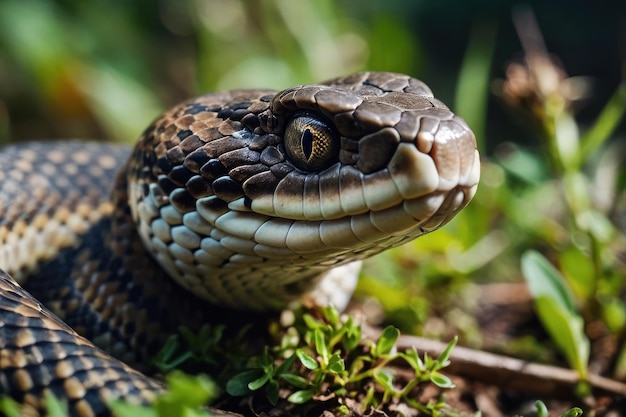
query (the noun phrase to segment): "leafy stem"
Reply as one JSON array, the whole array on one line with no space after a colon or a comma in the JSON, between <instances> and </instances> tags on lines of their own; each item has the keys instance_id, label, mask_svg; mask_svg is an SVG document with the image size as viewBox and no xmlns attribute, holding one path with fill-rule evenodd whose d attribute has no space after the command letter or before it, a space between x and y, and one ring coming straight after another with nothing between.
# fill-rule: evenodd
<instances>
[{"instance_id":1,"label":"leafy stem","mask_svg":"<svg viewBox=\"0 0 626 417\"><path fill-rule=\"evenodd\" d=\"M228 382L226 389L232 395L245 395L265 387L268 400L276 402L280 386L292 393L286 399L294 404L322 398L335 398L340 406L348 398L354 398L365 391L364 405L377 407L389 403L394 397L410 402L414 392L421 384L429 382L443 389L455 387L450 379L439 372L443 368L449 364L448 358L451 350L456 343L454 339L440 358L420 357L414 348L400 353L396 352L396 343L400 333L394 326L386 327L376 341L362 339L361 328L352 317L340 317L335 309L325 308L317 312L317 316L305 313L301 315L302 321L293 323L282 332L290 337L288 341L282 340L277 349L266 349L262 360L251 360L247 369L232 377ZM413 377L397 378L394 368L402 364L412 370ZM431 405L421 404L419 410L434 410Z\"/></svg>"}]
</instances>

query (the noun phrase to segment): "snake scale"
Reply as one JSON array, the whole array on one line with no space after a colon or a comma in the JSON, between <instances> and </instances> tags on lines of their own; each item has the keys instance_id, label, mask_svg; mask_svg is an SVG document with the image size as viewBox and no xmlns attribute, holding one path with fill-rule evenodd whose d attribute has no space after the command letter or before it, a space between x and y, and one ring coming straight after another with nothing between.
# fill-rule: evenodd
<instances>
[{"instance_id":1,"label":"snake scale","mask_svg":"<svg viewBox=\"0 0 626 417\"><path fill-rule=\"evenodd\" d=\"M479 178L479 160L474 136L466 123L435 98L425 83L405 75L381 72L365 72L313 85L302 85L279 92L268 90L235 90L204 95L168 110L147 128L134 148L71 141L56 143L35 142L4 147L0 152L0 267L5 271L0 276L0 395L7 395L35 410L42 408L44 393L51 392L68 402L70 413L76 416L108 415L107 400L122 397L134 403L149 403L163 386L136 370L181 324L192 328L240 310L264 311L280 309L292 300L307 297L343 308L353 289L361 260L443 226L473 198Z\"/></svg>"}]
</instances>

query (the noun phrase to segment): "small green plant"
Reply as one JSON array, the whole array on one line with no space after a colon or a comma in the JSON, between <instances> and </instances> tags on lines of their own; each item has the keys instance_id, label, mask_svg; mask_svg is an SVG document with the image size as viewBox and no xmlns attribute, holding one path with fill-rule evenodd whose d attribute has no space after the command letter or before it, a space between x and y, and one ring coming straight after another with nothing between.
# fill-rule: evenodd
<instances>
[{"instance_id":1,"label":"small green plant","mask_svg":"<svg viewBox=\"0 0 626 417\"><path fill-rule=\"evenodd\" d=\"M301 315L301 322L296 321L285 328L280 343L273 348L266 348L262 355L251 359L247 369L233 376L226 385L226 391L233 396L245 395L264 389L270 404L277 404L280 388L286 388L291 392L286 399L291 403L300 404L313 400L324 400L335 399L339 405L345 405L345 398L359 398L362 408L379 407L394 399L399 399L421 411L431 415L446 405L442 402L422 404L414 400L414 389L424 382L431 382L441 388L452 388L455 384L439 371L449 364L448 357L457 340L451 342L441 357L434 359L426 355L422 359L414 348L400 353L394 349L400 332L394 327L387 327L376 341L363 339L360 325L351 317L341 318L337 311L331 308L320 309L319 317L306 313ZM403 381L395 375L394 371L399 365L412 369L413 377Z\"/></svg>"},{"instance_id":2,"label":"small green plant","mask_svg":"<svg viewBox=\"0 0 626 417\"><path fill-rule=\"evenodd\" d=\"M220 349L218 342L222 341L223 332L226 326L222 325L212 326L205 325L196 333L187 328L183 327L179 329L180 335L188 349L180 350L181 341L178 335L172 335L160 351L153 359L152 363L160 372L167 373L178 368L184 363L192 360L209 365L216 365L218 356L216 354Z\"/></svg>"},{"instance_id":3,"label":"small green plant","mask_svg":"<svg viewBox=\"0 0 626 417\"><path fill-rule=\"evenodd\" d=\"M242 368L250 356L255 355L259 352L243 341L252 326L245 326L233 333L228 333L231 327L222 324L214 325L205 324L197 332L181 326L178 334L171 336L160 351L152 360L152 365L160 374L167 374L177 369L192 373L203 372L209 374L218 381L228 377Z\"/></svg>"},{"instance_id":4,"label":"small green plant","mask_svg":"<svg viewBox=\"0 0 626 417\"><path fill-rule=\"evenodd\" d=\"M130 404L121 400L115 400L108 405L118 417L165 417L174 416L197 417L208 417L212 415L205 408L206 404L218 396L219 390L215 384L205 375L190 376L178 371L174 371L167 376L167 391L155 399L151 406L142 406Z\"/></svg>"}]
</instances>

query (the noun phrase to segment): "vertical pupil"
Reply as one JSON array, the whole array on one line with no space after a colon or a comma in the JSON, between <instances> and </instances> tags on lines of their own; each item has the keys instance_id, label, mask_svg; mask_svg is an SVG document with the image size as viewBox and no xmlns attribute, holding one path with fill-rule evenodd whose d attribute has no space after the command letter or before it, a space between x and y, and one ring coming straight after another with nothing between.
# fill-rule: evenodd
<instances>
[{"instance_id":1,"label":"vertical pupil","mask_svg":"<svg viewBox=\"0 0 626 417\"><path fill-rule=\"evenodd\" d=\"M301 141L302 150L306 159L309 160L312 154L313 150L313 135L310 130L311 129L306 128L302 134Z\"/></svg>"}]
</instances>

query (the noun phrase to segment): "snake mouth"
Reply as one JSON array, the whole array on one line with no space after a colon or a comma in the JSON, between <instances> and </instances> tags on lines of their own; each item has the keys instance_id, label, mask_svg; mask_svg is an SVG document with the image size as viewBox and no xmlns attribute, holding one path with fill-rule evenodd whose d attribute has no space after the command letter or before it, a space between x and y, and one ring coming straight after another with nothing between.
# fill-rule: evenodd
<instances>
[{"instance_id":1,"label":"snake mouth","mask_svg":"<svg viewBox=\"0 0 626 417\"><path fill-rule=\"evenodd\" d=\"M253 242L249 249L252 253L265 258L281 258L289 254L306 258L310 256L320 257L326 254L333 255L333 263L337 263L337 259L341 259L341 252L351 253L352 260L371 255L390 247L389 241L394 241L392 245L399 244L436 229L446 223L471 200L477 187L465 187L459 186L447 192L437 192L405 201L391 207L336 219L315 221L282 219L244 212L231 211L214 220L214 226L231 239L223 244L231 249L240 248L244 241ZM238 243L233 239L242 239Z\"/></svg>"}]
</instances>

